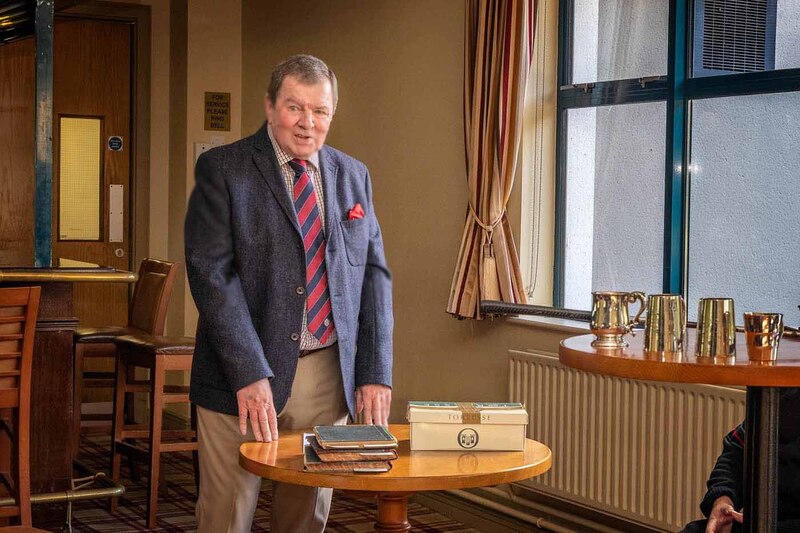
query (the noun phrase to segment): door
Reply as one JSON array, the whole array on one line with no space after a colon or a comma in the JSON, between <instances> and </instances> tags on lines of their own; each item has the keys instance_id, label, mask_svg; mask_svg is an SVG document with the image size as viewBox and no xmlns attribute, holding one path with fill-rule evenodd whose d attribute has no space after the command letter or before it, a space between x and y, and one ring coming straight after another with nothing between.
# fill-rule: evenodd
<instances>
[{"instance_id":1,"label":"door","mask_svg":"<svg viewBox=\"0 0 800 533\"><path fill-rule=\"evenodd\" d=\"M102 265L124 270L131 269L130 259L131 167L133 161L131 131L132 63L132 25L124 22L59 17L55 20L53 90L53 266ZM82 325L125 325L127 321L129 286L125 284L109 283L77 283L74 290L75 312Z\"/></svg>"}]
</instances>

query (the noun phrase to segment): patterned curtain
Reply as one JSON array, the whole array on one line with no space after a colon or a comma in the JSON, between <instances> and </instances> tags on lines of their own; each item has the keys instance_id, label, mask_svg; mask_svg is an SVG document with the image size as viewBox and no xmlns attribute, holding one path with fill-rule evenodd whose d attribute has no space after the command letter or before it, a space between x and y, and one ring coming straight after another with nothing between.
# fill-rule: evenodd
<instances>
[{"instance_id":1,"label":"patterned curtain","mask_svg":"<svg viewBox=\"0 0 800 533\"><path fill-rule=\"evenodd\" d=\"M460 318L481 318L479 306L481 300L497 300L513 303L526 303L517 252L506 211L517 165L522 129L523 98L532 60L534 21L537 0L466 0L465 87L465 135L469 198L465 226L450 294L447 311Z\"/></svg>"}]
</instances>

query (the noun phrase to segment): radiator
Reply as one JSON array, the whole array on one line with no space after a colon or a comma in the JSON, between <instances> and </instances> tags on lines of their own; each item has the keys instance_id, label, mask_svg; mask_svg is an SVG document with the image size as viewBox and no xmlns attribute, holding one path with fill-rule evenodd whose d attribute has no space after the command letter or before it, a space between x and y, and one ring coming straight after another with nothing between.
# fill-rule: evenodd
<instances>
[{"instance_id":1,"label":"radiator","mask_svg":"<svg viewBox=\"0 0 800 533\"><path fill-rule=\"evenodd\" d=\"M524 402L530 413L528 437L547 444L554 454L551 471L523 483L529 488L635 522L667 531L676 531L687 522L700 517L698 504L705 491L707 477L720 451L724 435L743 420L745 411L745 390L706 385L689 385L629 380L574 370L560 364L557 355L549 353L510 351L510 401Z\"/></svg>"}]
</instances>

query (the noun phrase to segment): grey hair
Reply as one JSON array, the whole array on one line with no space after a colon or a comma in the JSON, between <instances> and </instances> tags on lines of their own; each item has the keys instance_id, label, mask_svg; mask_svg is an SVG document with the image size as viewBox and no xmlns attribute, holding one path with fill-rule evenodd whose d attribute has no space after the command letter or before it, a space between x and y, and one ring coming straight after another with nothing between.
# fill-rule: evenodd
<instances>
[{"instance_id":1,"label":"grey hair","mask_svg":"<svg viewBox=\"0 0 800 533\"><path fill-rule=\"evenodd\" d=\"M320 59L312 55L298 54L289 57L277 65L272 73L267 93L271 103L275 106L277 95L286 76L295 76L301 83L311 85L327 81L331 84L334 111L336 109L338 98L337 80L333 71Z\"/></svg>"}]
</instances>

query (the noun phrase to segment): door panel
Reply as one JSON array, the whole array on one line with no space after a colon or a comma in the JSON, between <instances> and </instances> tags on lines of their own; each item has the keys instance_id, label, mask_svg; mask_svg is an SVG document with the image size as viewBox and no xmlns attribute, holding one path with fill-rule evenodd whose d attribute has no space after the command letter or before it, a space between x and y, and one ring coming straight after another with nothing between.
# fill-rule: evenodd
<instances>
[{"instance_id":1,"label":"door panel","mask_svg":"<svg viewBox=\"0 0 800 533\"><path fill-rule=\"evenodd\" d=\"M35 64L34 47L35 42L32 37L0 46L0 146L2 150L0 157L0 244L0 266L33 266L34 258L34 137Z\"/></svg>"},{"instance_id":2,"label":"door panel","mask_svg":"<svg viewBox=\"0 0 800 533\"><path fill-rule=\"evenodd\" d=\"M131 141L131 59L132 27L129 23L71 18L56 18L54 41L54 118L53 263L68 266L85 262L127 270L131 268L129 244ZM82 325L123 325L127 323L128 286L124 284L103 284L92 283L75 285L75 311ZM82 166L74 155L64 164L74 166L69 182L75 184L75 172L85 176L85 180L99 180L99 187L84 189L100 196L91 201L79 194L61 196L62 186L61 174L71 167L61 165L62 151L68 149L69 130L62 132L61 126L77 122L69 119L85 119L86 123L99 123L99 146L92 147L96 142L92 136L90 144L73 141L70 146L80 146L91 164ZM81 233L60 228L61 210L83 208L94 210L99 205L99 238L79 241ZM110 191L112 185L122 186L122 242L110 242L109 208L111 204ZM122 138L121 150L110 150L108 141L113 135ZM99 176L90 168L99 161Z\"/></svg>"}]
</instances>

